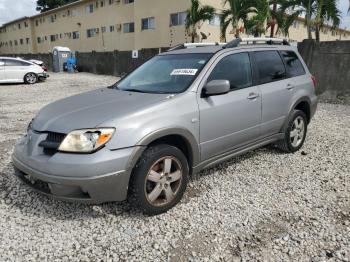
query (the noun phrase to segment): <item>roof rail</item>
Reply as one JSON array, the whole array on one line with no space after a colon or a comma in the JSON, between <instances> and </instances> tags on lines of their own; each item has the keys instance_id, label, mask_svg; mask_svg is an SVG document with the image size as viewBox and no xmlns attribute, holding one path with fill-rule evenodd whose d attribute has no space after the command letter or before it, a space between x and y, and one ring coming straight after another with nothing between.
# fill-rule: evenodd
<instances>
[{"instance_id":1,"label":"roof rail","mask_svg":"<svg viewBox=\"0 0 350 262\"><path fill-rule=\"evenodd\" d=\"M203 47L212 46L222 46L226 45L226 43L212 42L203 42L201 43L188 43L180 44L174 47L169 49L168 51L173 51L182 49L191 48Z\"/></svg>"},{"instance_id":2,"label":"roof rail","mask_svg":"<svg viewBox=\"0 0 350 262\"><path fill-rule=\"evenodd\" d=\"M253 37L255 38L237 38L227 43L223 43L215 42L211 43L207 42L203 43L188 43L180 44L174 47L169 49L168 51L172 51L189 48L205 47L210 46L222 46L223 49L230 48L232 48L239 47L237 46L244 42L247 44L251 44L249 43L255 44L264 43L270 45L280 44L281 45L290 45L290 43L286 40L285 39L261 37L259 38Z\"/></svg>"},{"instance_id":3,"label":"roof rail","mask_svg":"<svg viewBox=\"0 0 350 262\"><path fill-rule=\"evenodd\" d=\"M242 39L241 38L237 38L229 42L223 46L224 49L229 48L233 48L238 46L242 41Z\"/></svg>"},{"instance_id":4,"label":"roof rail","mask_svg":"<svg viewBox=\"0 0 350 262\"><path fill-rule=\"evenodd\" d=\"M247 44L251 43L255 44L262 43L260 42L265 43L270 45L277 44L286 45L290 45L290 44L286 39L272 38L265 37L261 37L259 38L242 38L242 41L240 42L246 42Z\"/></svg>"}]
</instances>

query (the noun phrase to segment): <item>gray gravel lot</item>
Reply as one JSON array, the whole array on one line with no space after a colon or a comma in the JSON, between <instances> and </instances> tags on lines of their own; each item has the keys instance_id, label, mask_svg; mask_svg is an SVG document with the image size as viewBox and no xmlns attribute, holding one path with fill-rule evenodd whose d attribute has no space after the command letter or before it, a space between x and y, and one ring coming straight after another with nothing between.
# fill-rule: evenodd
<instances>
[{"instance_id":1,"label":"gray gravel lot","mask_svg":"<svg viewBox=\"0 0 350 262\"><path fill-rule=\"evenodd\" d=\"M200 261L220 260L225 261L252 261L256 260L275 261L299 260L304 261L350 261L350 105L320 104L318 111L309 129L307 140L303 150L294 154L284 154L272 148L259 149L205 171L192 180L183 201L168 213L154 217L146 217L131 208L125 203L114 203L92 206L62 202L45 197L29 190L13 176L10 157L15 141L25 132L27 124L41 107L57 99L110 84L117 80L113 77L81 73L76 75L53 74L48 81L33 86L17 85L0 85L0 261L98 261L136 260L141 261L183 261L187 260Z\"/></svg>"}]
</instances>

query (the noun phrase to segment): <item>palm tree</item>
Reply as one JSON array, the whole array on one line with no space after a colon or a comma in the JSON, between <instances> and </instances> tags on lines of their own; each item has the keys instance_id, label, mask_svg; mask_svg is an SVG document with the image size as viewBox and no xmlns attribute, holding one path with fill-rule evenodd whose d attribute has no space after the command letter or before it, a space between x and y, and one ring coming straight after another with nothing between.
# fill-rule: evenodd
<instances>
[{"instance_id":1,"label":"palm tree","mask_svg":"<svg viewBox=\"0 0 350 262\"><path fill-rule=\"evenodd\" d=\"M257 0L255 3L256 14L254 15L246 21L244 25L246 30L249 32L252 32L255 37L257 37L266 32L266 28L265 23L266 21L270 16L271 15L269 3L267 0Z\"/></svg>"},{"instance_id":2,"label":"palm tree","mask_svg":"<svg viewBox=\"0 0 350 262\"><path fill-rule=\"evenodd\" d=\"M301 14L305 14L305 20L307 28L308 34L308 38L312 40L312 29L314 26L317 41L320 41L320 30L323 26L325 22L329 22L335 27L339 26L340 20L340 12L337 6L337 0L283 0L281 4L281 10L285 11L289 10L291 14L296 18Z\"/></svg>"},{"instance_id":3,"label":"palm tree","mask_svg":"<svg viewBox=\"0 0 350 262\"><path fill-rule=\"evenodd\" d=\"M191 0L191 7L187 10L186 29L189 33L191 37L192 41L192 43L194 43L197 36L197 26L198 28L200 22L213 19L215 11L216 10L212 7L208 5L200 6L199 0Z\"/></svg>"},{"instance_id":4,"label":"palm tree","mask_svg":"<svg viewBox=\"0 0 350 262\"><path fill-rule=\"evenodd\" d=\"M288 14L288 15L296 18L300 15L304 14L305 18L305 23L307 28L308 38L312 40L312 14L316 13L315 12L314 9L315 7L313 3L316 0L281 0L280 3L281 7L280 8L281 12Z\"/></svg>"},{"instance_id":5,"label":"palm tree","mask_svg":"<svg viewBox=\"0 0 350 262\"><path fill-rule=\"evenodd\" d=\"M235 35L238 39L239 35L239 22L243 22L245 24L247 23L249 14L257 13L257 10L255 6L256 5L256 1L248 0L225 0L224 5L228 4L229 8L224 10L221 15L220 19L221 29L221 38L225 39L226 41L226 34L227 28L231 25L235 34Z\"/></svg>"},{"instance_id":6,"label":"palm tree","mask_svg":"<svg viewBox=\"0 0 350 262\"><path fill-rule=\"evenodd\" d=\"M315 29L316 41L319 42L320 40L320 31L326 21L332 23L333 27L338 27L340 23L340 12L338 8L337 7L337 1L333 0L315 0L317 6L316 9L314 25L315 25Z\"/></svg>"}]
</instances>

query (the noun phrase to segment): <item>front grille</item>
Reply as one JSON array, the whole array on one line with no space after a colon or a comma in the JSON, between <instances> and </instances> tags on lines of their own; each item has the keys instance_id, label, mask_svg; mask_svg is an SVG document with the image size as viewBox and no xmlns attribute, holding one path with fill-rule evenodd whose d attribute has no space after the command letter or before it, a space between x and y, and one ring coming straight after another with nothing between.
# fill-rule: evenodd
<instances>
[{"instance_id":1,"label":"front grille","mask_svg":"<svg viewBox=\"0 0 350 262\"><path fill-rule=\"evenodd\" d=\"M52 156L53 155L56 153L59 147L59 146L64 139L66 135L66 134L59 133L53 132L48 132L46 139L39 144L40 147L43 147L43 150L44 154Z\"/></svg>"},{"instance_id":2,"label":"front grille","mask_svg":"<svg viewBox=\"0 0 350 262\"><path fill-rule=\"evenodd\" d=\"M49 132L47 136L46 141L54 142L59 143L61 143L65 137L66 135L66 134L51 132Z\"/></svg>"}]
</instances>

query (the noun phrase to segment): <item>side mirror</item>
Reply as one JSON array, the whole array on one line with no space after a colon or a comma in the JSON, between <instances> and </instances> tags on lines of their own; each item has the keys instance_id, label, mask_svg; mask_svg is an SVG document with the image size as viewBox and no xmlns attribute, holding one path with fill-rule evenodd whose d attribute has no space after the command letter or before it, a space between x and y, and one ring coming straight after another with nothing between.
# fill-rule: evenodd
<instances>
[{"instance_id":1,"label":"side mirror","mask_svg":"<svg viewBox=\"0 0 350 262\"><path fill-rule=\"evenodd\" d=\"M202 92L202 97L206 97L213 96L222 95L228 93L230 90L230 82L227 80L212 80L205 85Z\"/></svg>"}]
</instances>

